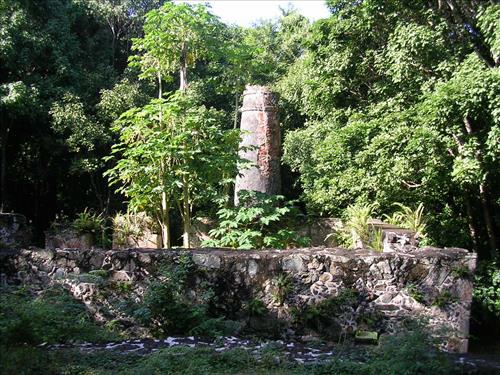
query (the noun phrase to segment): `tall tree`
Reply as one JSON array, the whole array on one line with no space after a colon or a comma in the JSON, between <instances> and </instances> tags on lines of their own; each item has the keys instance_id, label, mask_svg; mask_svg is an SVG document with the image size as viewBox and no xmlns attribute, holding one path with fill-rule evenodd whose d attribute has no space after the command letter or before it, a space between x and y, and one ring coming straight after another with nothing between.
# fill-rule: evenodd
<instances>
[{"instance_id":1,"label":"tall tree","mask_svg":"<svg viewBox=\"0 0 500 375\"><path fill-rule=\"evenodd\" d=\"M139 66L142 72L141 77L156 77L158 84L158 96L162 97L162 79L169 79L168 75L175 72L179 72L179 86L181 91L186 91L188 83L188 68L194 66L198 60L213 57L220 42L216 38L219 30L222 26L217 17L210 13L205 6L201 5L180 4L166 3L159 9L148 12L144 26L144 37L133 39L133 49L139 53L131 58L132 66Z\"/></svg>"},{"instance_id":2,"label":"tall tree","mask_svg":"<svg viewBox=\"0 0 500 375\"><path fill-rule=\"evenodd\" d=\"M200 5L166 3L162 7L147 14L144 26L144 38L133 39L133 49L139 53L131 58L131 66L140 67L142 78L156 78L158 86L158 100L163 98L163 80L171 79L169 74L179 72L179 90L185 94L188 86L188 68L194 66L198 60L212 58L217 54L220 41L216 41L222 26L217 17L208 12L206 6ZM177 182L181 185L182 195L182 208L181 213L184 224L184 246L189 248L191 227L191 215L190 182L187 173L183 178ZM161 202L165 219L168 215L171 205L168 189L163 189ZM170 237L168 233L168 223L164 227L164 235L168 239L165 246L170 247ZM159 127L163 120L163 106L159 105ZM165 160L166 165L161 166L160 170L169 170L171 161Z\"/></svg>"},{"instance_id":3,"label":"tall tree","mask_svg":"<svg viewBox=\"0 0 500 375\"><path fill-rule=\"evenodd\" d=\"M162 5L166 0L84 0L90 11L105 22L109 30L111 37L111 66L116 67L117 52L124 52L125 57L129 50L131 38L141 36L144 16L150 11ZM120 44L125 43L124 51L120 51Z\"/></svg>"},{"instance_id":4,"label":"tall tree","mask_svg":"<svg viewBox=\"0 0 500 375\"><path fill-rule=\"evenodd\" d=\"M421 201L431 212L430 239L440 245L471 246L479 250L482 257L497 256L499 225L496 218L499 208L499 196L495 188L499 182L499 158L495 151L498 140L498 69L493 61L498 57L498 5L473 2L432 2L428 3L378 0L356 1L330 0L332 15L329 19L315 22L307 42L305 55L294 64L278 85L281 95L290 105L289 110L299 112L305 119L306 127L287 133L285 144L285 160L300 176L305 199L311 210L327 214L338 214L349 205L357 201L379 203L379 210L389 213L394 202L417 205Z\"/></svg>"}]
</instances>

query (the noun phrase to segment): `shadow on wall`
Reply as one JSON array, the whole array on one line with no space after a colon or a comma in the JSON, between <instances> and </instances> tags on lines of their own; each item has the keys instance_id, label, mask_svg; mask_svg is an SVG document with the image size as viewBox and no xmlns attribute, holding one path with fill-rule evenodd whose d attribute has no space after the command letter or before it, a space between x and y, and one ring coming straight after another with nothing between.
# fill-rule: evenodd
<instances>
[{"instance_id":1,"label":"shadow on wall","mask_svg":"<svg viewBox=\"0 0 500 375\"><path fill-rule=\"evenodd\" d=\"M144 307L146 297L155 302L154 294L148 294L153 284L168 285L176 301L197 316L190 306L204 306L203 315L210 318L238 322L238 331L276 337L293 337L306 340L318 337L333 341L370 332L380 334L397 332L405 329L408 322L416 318L426 322L434 336L443 338L443 344L448 350L462 352L467 350L472 285L471 276L474 271L476 258L465 250L423 248L411 253L377 253L369 250L309 249L246 251L208 249L190 251L152 250L105 251L97 250L24 250L16 254L4 254L1 271L9 282L22 283L40 288L53 284L62 284L84 303L97 320L122 324L124 329L149 329L147 321L137 319L137 309ZM139 315L148 316L148 311L142 311ZM166 306L174 306L165 300ZM161 311L161 302L156 308ZM171 273L165 274L165 267Z\"/></svg>"}]
</instances>

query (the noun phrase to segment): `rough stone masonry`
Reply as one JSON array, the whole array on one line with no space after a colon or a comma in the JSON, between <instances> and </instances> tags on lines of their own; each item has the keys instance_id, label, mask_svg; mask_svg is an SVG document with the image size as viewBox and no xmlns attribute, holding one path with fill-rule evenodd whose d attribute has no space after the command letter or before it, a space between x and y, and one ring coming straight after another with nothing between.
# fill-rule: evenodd
<instances>
[{"instance_id":1,"label":"rough stone masonry","mask_svg":"<svg viewBox=\"0 0 500 375\"><path fill-rule=\"evenodd\" d=\"M281 185L280 164L280 129L277 112L277 98L267 87L247 85L243 95L243 105L240 110L242 114L241 121L242 139L240 143L240 149L239 156L253 163L251 167L240 172L236 179L235 188L235 203L238 204L238 192L242 190L256 191L272 195L280 192Z\"/></svg>"},{"instance_id":2,"label":"rough stone masonry","mask_svg":"<svg viewBox=\"0 0 500 375\"><path fill-rule=\"evenodd\" d=\"M447 351L467 352L470 310L472 295L472 277L476 264L476 255L462 249L421 248L409 253L400 252L380 253L369 250L349 250L333 248L306 248L304 249L247 251L243 250L199 249L187 251L140 249L120 250L37 249L0 252L0 271L4 283L24 283L40 290L52 284L62 284L77 298L83 301L94 316L101 321L123 321L130 319L112 305L120 297L114 294L112 284L127 282L131 287L126 298L141 302L149 283L158 277L160 264L168 264L178 268L180 256L188 256L193 264L186 293L195 302L198 293L203 293L203 287L209 286L214 291L214 300L219 310L226 318L241 322L243 327L257 329L282 337L302 339L319 335L334 341L361 331L367 331L388 334L404 330L413 320L425 321L431 334L439 337ZM266 309L259 318L252 315L250 307L256 300ZM84 276L98 270L107 277L106 284Z\"/></svg>"}]
</instances>

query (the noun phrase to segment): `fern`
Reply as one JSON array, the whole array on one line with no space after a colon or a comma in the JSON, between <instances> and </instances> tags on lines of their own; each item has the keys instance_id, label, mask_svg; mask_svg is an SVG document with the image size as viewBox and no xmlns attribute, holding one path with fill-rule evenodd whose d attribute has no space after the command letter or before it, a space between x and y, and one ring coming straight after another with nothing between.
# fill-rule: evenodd
<instances>
[{"instance_id":1,"label":"fern","mask_svg":"<svg viewBox=\"0 0 500 375\"><path fill-rule=\"evenodd\" d=\"M400 209L391 216L384 215L385 220L392 224L414 231L418 237L422 238L426 238L426 219L424 213L424 206L421 202L414 211L412 208L411 208L400 203L393 204Z\"/></svg>"}]
</instances>

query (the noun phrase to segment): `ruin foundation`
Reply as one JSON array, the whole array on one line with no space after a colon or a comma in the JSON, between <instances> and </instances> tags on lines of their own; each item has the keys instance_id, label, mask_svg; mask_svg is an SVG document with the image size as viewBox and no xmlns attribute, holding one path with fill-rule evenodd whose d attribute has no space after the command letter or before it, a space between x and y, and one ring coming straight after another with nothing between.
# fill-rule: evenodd
<instances>
[{"instance_id":1,"label":"ruin foundation","mask_svg":"<svg viewBox=\"0 0 500 375\"><path fill-rule=\"evenodd\" d=\"M363 331L388 334L407 329L409 322L418 320L426 323L435 336L439 337L448 351L467 352L470 310L472 295L472 274L475 270L476 256L462 249L423 248L411 253L378 253L367 250L353 250L319 248L251 251L208 249L185 251L140 249L124 250L47 250L37 249L0 252L0 272L3 283L29 284L33 288L43 289L52 284L62 284L77 298L83 301L96 319L103 321L128 319L113 307L113 286L118 283L129 283L130 291L126 298L141 301L149 283L158 277L160 265L168 264L177 268L181 254L189 257L194 265L189 278L187 294L196 300L196 294L208 286L213 290L215 304L225 318L241 322L248 327L260 328L269 335L298 338L322 336L331 341ZM259 319L252 315L250 306L258 300L265 309L265 314ZM106 275L106 283L98 283L87 277L88 273L97 270ZM311 321L310 315L314 310L319 315Z\"/></svg>"}]
</instances>

